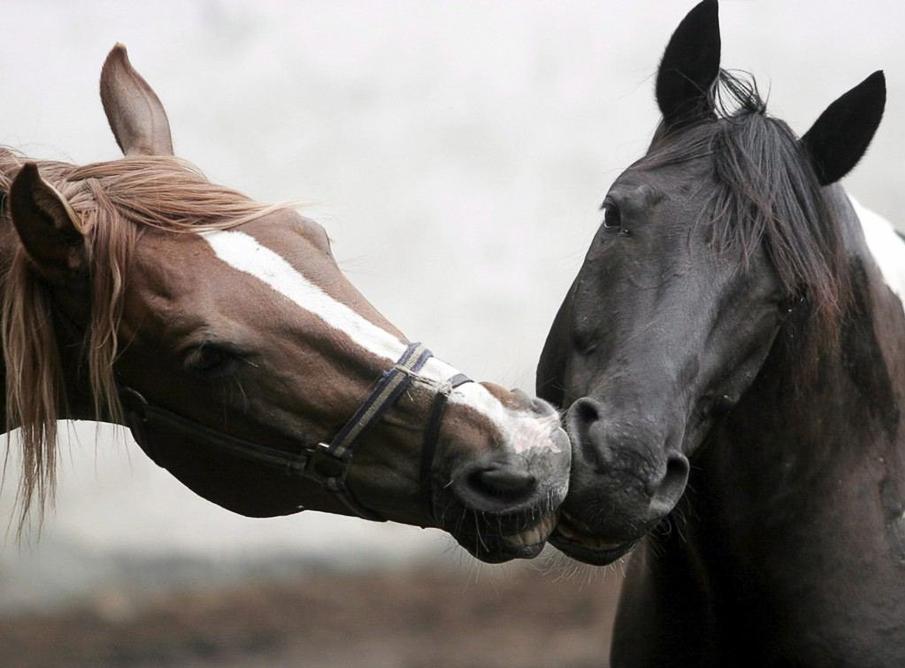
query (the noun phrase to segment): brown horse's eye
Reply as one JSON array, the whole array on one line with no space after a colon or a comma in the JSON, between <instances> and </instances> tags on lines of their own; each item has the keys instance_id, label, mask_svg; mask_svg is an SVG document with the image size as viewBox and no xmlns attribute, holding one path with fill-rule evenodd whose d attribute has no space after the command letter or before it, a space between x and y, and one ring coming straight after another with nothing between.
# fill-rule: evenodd
<instances>
[{"instance_id":1,"label":"brown horse's eye","mask_svg":"<svg viewBox=\"0 0 905 668\"><path fill-rule=\"evenodd\" d=\"M230 375L236 371L241 360L240 356L235 352L214 344L204 343L192 349L185 358L185 367L191 372L205 378L220 378Z\"/></svg>"},{"instance_id":2,"label":"brown horse's eye","mask_svg":"<svg viewBox=\"0 0 905 668\"><path fill-rule=\"evenodd\" d=\"M621 214L619 208L612 201L606 200L601 207L603 214L602 226L605 231L612 232L617 232L623 230Z\"/></svg>"}]
</instances>

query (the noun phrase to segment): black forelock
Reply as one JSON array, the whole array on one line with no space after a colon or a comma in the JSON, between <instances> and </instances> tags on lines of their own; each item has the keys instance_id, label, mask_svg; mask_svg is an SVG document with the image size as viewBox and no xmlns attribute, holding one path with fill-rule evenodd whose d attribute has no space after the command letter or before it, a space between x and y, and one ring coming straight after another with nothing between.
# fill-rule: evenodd
<instances>
[{"instance_id":1,"label":"black forelock","mask_svg":"<svg viewBox=\"0 0 905 668\"><path fill-rule=\"evenodd\" d=\"M784 121L770 116L753 76L722 70L709 95L714 113L696 123L675 129L659 125L648 153L634 167L650 169L709 157L715 186L701 215L701 221L710 224L712 244L721 252L735 253L743 270L757 249L764 247L788 298L802 297L816 317L818 340L832 339L848 296L848 273L841 232L830 208L826 205L817 176L796 135Z\"/></svg>"}]
</instances>

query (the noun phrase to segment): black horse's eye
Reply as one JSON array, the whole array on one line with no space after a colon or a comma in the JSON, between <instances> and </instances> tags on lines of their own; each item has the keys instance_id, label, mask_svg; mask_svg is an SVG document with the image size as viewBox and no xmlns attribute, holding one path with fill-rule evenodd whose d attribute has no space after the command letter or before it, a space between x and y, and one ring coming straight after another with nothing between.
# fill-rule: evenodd
<instances>
[{"instance_id":1,"label":"black horse's eye","mask_svg":"<svg viewBox=\"0 0 905 668\"><path fill-rule=\"evenodd\" d=\"M623 229L621 214L617 205L611 201L607 200L600 206L603 213L603 218L602 225L604 230L609 232L622 231Z\"/></svg>"},{"instance_id":2,"label":"black horse's eye","mask_svg":"<svg viewBox=\"0 0 905 668\"><path fill-rule=\"evenodd\" d=\"M241 358L236 352L215 344L205 343L192 349L185 358L185 366L191 372L205 378L220 378L230 375L238 368Z\"/></svg>"}]
</instances>

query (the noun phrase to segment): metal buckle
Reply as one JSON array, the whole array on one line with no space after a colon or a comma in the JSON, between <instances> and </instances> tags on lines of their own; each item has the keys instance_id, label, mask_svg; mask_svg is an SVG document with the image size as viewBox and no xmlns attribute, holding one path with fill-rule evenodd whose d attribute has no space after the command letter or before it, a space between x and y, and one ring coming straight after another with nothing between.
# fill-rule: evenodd
<instances>
[{"instance_id":1,"label":"metal buckle","mask_svg":"<svg viewBox=\"0 0 905 668\"><path fill-rule=\"evenodd\" d=\"M132 413L142 421L144 421L146 414L146 410L150 405L146 398L142 394L130 387L121 385L119 388L119 397L123 408Z\"/></svg>"},{"instance_id":2,"label":"metal buckle","mask_svg":"<svg viewBox=\"0 0 905 668\"><path fill-rule=\"evenodd\" d=\"M336 457L331 450L329 444L321 442L312 450L308 451L307 461L301 473L302 477L322 485L327 486L329 479L336 479L344 477L348 461Z\"/></svg>"}]
</instances>

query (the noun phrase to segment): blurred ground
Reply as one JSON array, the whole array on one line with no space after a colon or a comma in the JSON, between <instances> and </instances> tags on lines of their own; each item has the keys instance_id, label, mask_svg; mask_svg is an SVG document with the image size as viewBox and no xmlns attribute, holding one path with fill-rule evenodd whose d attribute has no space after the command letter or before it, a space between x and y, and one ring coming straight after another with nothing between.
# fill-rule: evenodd
<instances>
[{"instance_id":1,"label":"blurred ground","mask_svg":"<svg viewBox=\"0 0 905 668\"><path fill-rule=\"evenodd\" d=\"M589 579L586 572L571 577L542 574L523 565L485 583L446 568L347 575L331 574L267 584L247 584L195 593L173 593L135 601L114 592L102 595L76 608L50 614L33 614L0 619L0 665L8 668L181 666L226 668L280 666L399 668L433 667L531 668L535 667L594 668L607 665L609 635L620 578L614 573Z\"/></svg>"}]
</instances>

